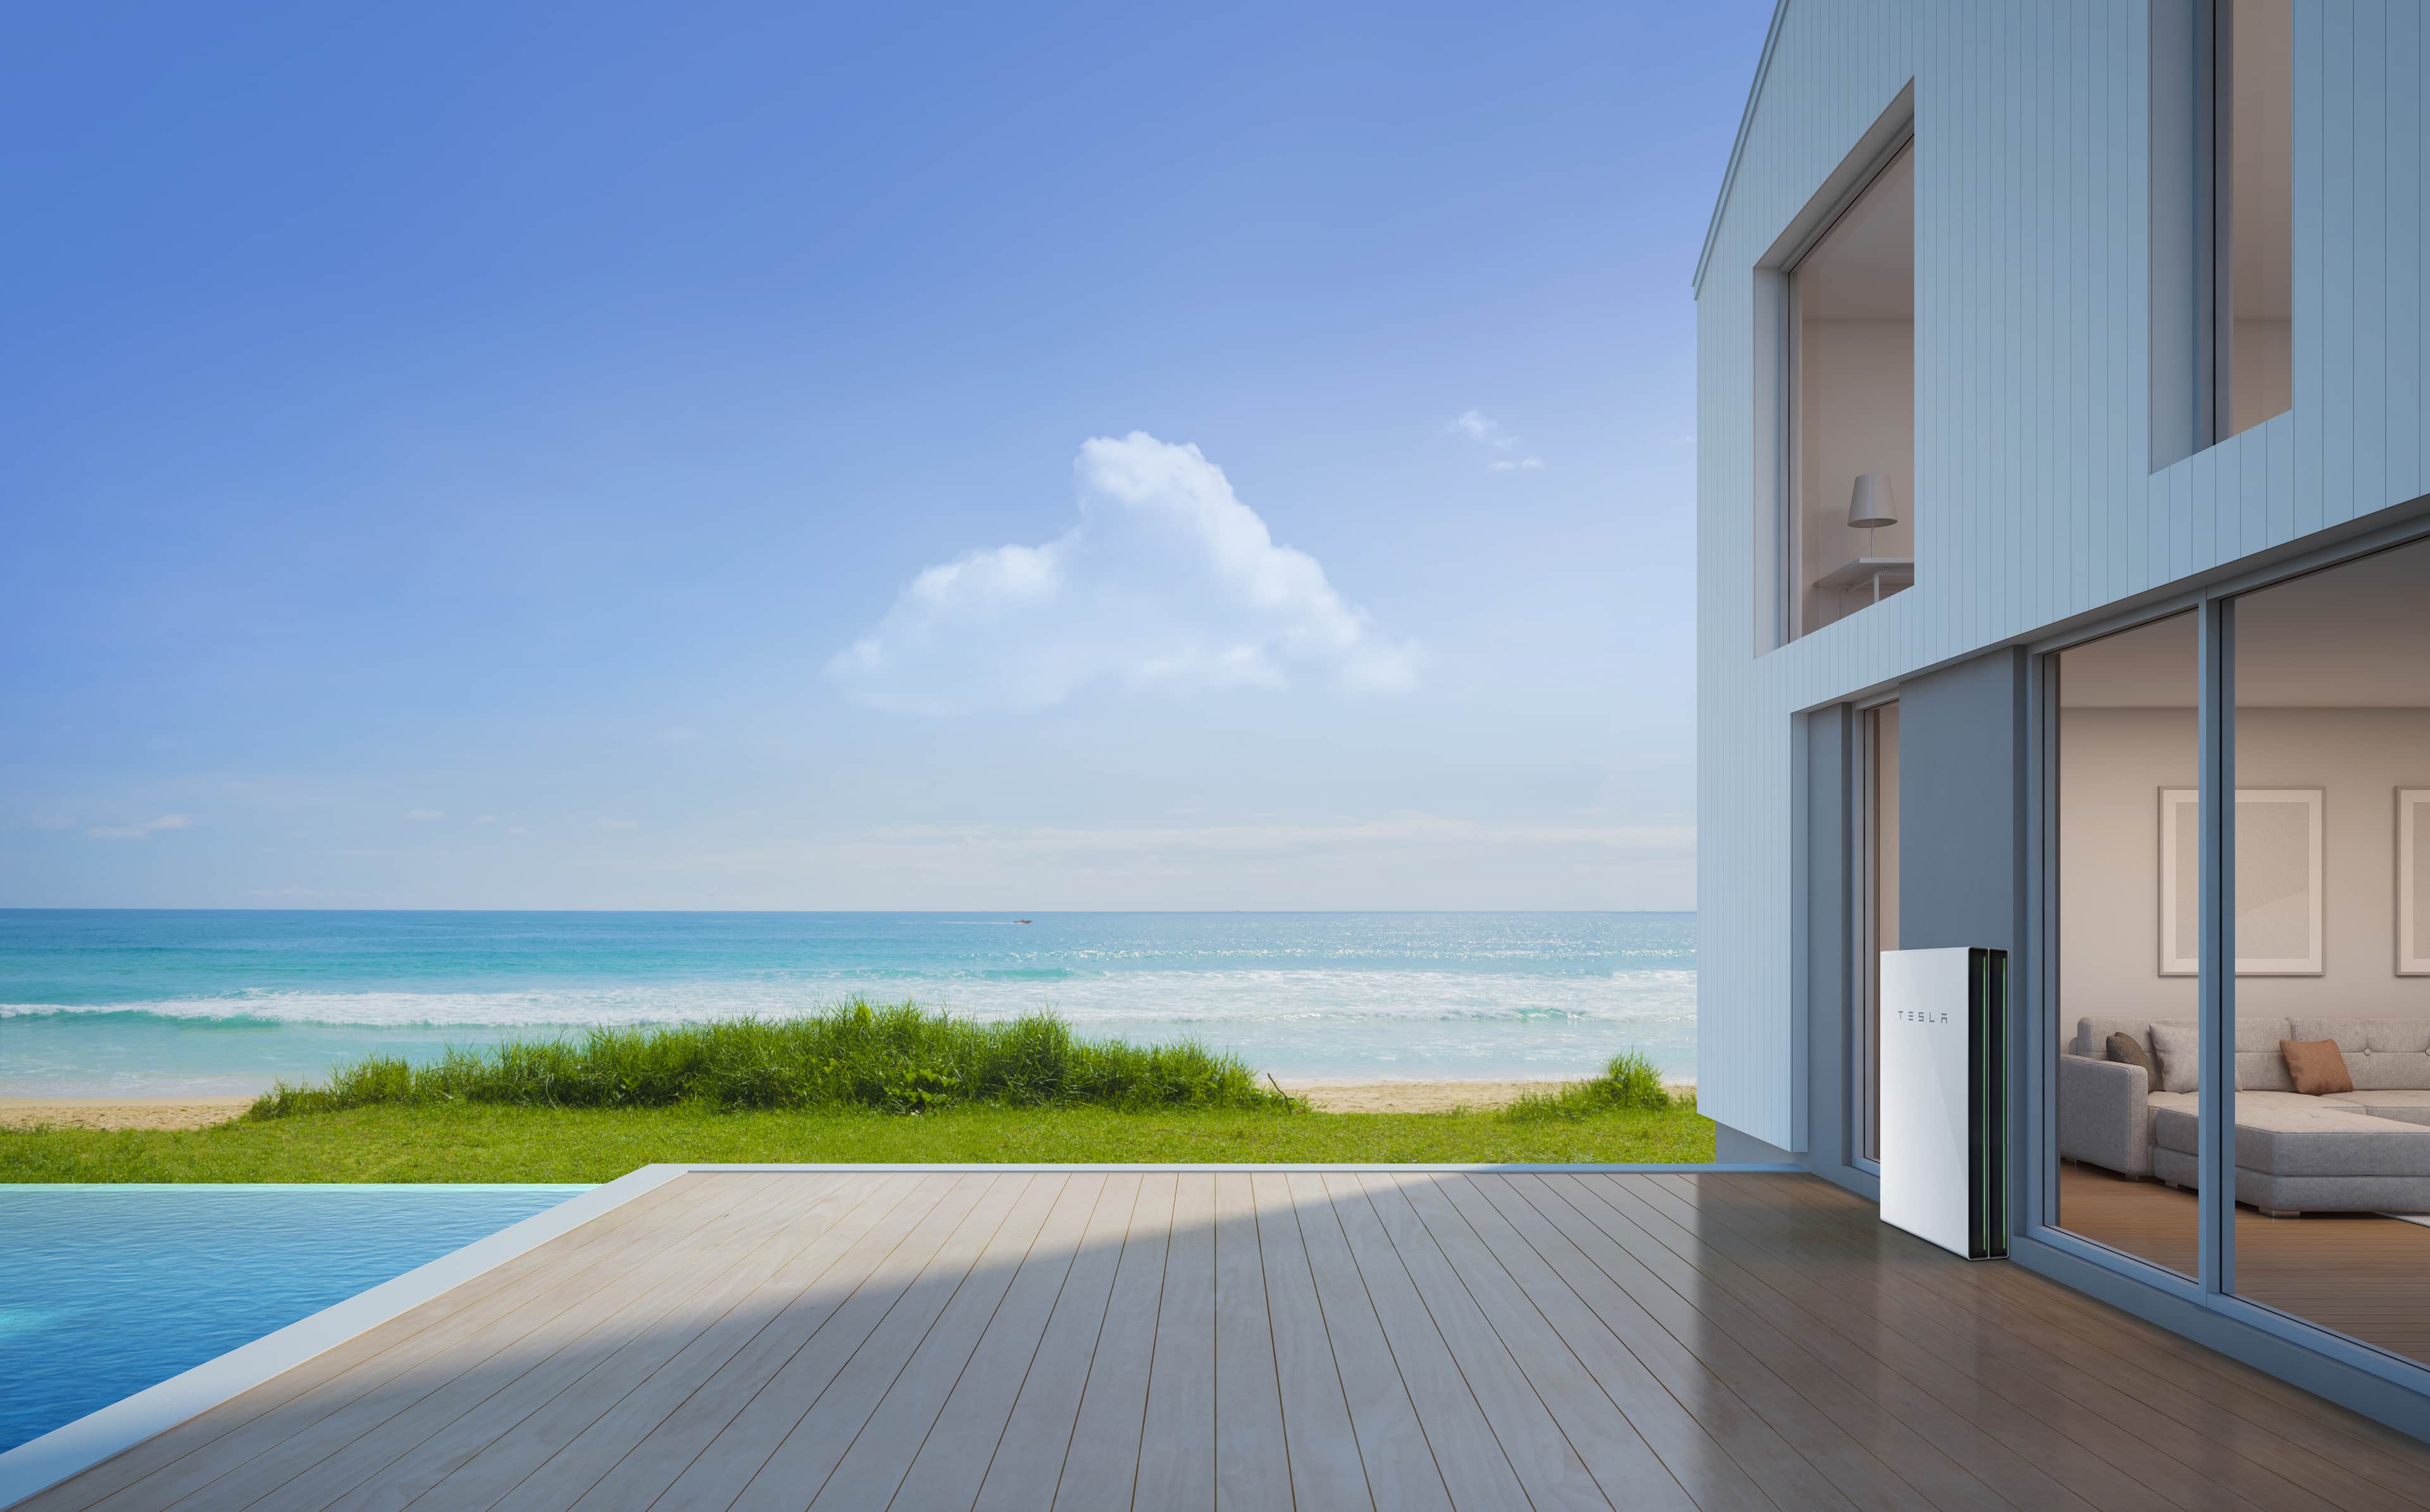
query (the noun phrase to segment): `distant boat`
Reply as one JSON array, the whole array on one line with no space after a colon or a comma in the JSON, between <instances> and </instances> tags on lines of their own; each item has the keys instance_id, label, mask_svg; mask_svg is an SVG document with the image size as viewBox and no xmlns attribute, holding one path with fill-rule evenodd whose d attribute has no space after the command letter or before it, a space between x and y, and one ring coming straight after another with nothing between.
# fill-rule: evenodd
<instances>
[{"instance_id":1,"label":"distant boat","mask_svg":"<svg viewBox=\"0 0 2430 1512\"><path fill-rule=\"evenodd\" d=\"M1032 919L1018 919L1014 922L1019 924L1028 924L1033 922Z\"/></svg>"}]
</instances>

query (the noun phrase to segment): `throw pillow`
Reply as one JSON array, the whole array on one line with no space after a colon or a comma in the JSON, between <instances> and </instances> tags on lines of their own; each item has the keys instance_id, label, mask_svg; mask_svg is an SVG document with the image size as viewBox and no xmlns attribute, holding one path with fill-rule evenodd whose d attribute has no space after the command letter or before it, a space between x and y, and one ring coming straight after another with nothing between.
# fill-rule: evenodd
<instances>
[{"instance_id":1,"label":"throw pillow","mask_svg":"<svg viewBox=\"0 0 2430 1512\"><path fill-rule=\"evenodd\" d=\"M2160 1089L2159 1074L2144 1046L2137 1038L2124 1032L2117 1032L2107 1038L2106 1054L2109 1060L2139 1067L2146 1072L2147 1092Z\"/></svg>"},{"instance_id":2,"label":"throw pillow","mask_svg":"<svg viewBox=\"0 0 2430 1512\"><path fill-rule=\"evenodd\" d=\"M2355 1090L2351 1072L2335 1040L2303 1041L2280 1040L2280 1047L2297 1093L2316 1096Z\"/></svg>"},{"instance_id":3,"label":"throw pillow","mask_svg":"<svg viewBox=\"0 0 2430 1512\"><path fill-rule=\"evenodd\" d=\"M2153 1025L2149 1029L2150 1043L2156 1056L2160 1089L2171 1092L2189 1092L2199 1089L2199 1031L2192 1026Z\"/></svg>"}]
</instances>

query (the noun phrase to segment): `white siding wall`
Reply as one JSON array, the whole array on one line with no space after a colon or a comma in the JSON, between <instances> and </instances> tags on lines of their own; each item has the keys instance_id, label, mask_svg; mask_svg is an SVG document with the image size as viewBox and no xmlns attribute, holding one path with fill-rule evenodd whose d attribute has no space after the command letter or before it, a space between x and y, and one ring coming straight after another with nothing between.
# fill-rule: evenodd
<instances>
[{"instance_id":1,"label":"white siding wall","mask_svg":"<svg viewBox=\"0 0 2430 1512\"><path fill-rule=\"evenodd\" d=\"M1787 0L1700 287L1700 1099L1709 1116L1780 1146L1804 1147L1792 1124L1790 805L1792 715L2424 493L2424 115L2430 37L2418 0L2295 0L2294 410L2155 474L2149 473L2146 131L2149 24L2142 0ZM1773 652L1755 656L1755 264L1911 77L1917 120L1916 589Z\"/></svg>"}]
</instances>

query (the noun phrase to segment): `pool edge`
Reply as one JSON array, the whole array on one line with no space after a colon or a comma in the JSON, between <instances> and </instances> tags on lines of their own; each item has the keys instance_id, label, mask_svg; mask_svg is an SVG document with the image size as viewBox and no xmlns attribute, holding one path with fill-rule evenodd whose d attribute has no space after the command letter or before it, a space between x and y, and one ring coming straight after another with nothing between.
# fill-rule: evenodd
<instances>
[{"instance_id":1,"label":"pool edge","mask_svg":"<svg viewBox=\"0 0 2430 1512\"><path fill-rule=\"evenodd\" d=\"M680 1164L653 1164L585 1192L21 1444L0 1453L0 1509L6 1509L271 1379L502 1264L601 1216L693 1168Z\"/></svg>"}]
</instances>

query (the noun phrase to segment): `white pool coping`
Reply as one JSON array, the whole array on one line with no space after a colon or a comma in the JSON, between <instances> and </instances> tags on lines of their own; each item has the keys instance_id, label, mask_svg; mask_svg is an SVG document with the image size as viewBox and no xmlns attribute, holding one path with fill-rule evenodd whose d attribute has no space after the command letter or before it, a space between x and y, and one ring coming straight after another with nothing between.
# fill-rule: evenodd
<instances>
[{"instance_id":1,"label":"white pool coping","mask_svg":"<svg viewBox=\"0 0 2430 1512\"><path fill-rule=\"evenodd\" d=\"M1647 1174L1809 1173L1791 1164L1479 1164L1342 1162L1322 1163L980 1163L652 1164L570 1198L565 1202L8 1451L0 1453L0 1509L5 1509L226 1401L678 1177L697 1173L1153 1171L1186 1173L1349 1171L1473 1173L1516 1172Z\"/></svg>"}]
</instances>

